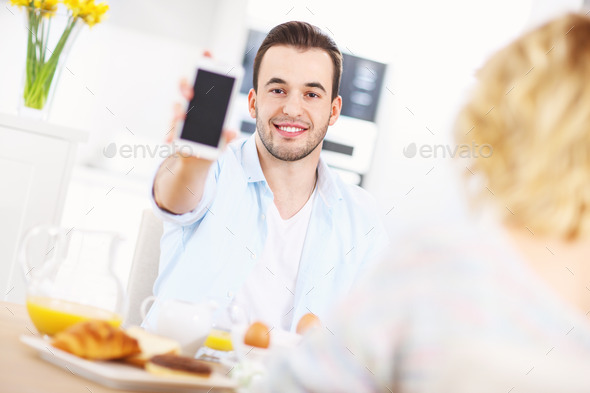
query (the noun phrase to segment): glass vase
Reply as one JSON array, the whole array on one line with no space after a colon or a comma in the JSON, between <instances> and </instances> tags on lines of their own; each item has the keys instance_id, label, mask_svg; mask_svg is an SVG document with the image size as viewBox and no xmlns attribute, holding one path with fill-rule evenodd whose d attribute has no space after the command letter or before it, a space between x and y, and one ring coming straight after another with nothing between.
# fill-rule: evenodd
<instances>
[{"instance_id":1,"label":"glass vase","mask_svg":"<svg viewBox=\"0 0 590 393\"><path fill-rule=\"evenodd\" d=\"M27 8L25 14L25 21L27 28L27 49L22 80L22 93L18 110L19 115L36 118L42 120L48 120L58 83L71 49L81 29L82 22L70 16L58 13L49 13L43 10Z\"/></svg>"}]
</instances>

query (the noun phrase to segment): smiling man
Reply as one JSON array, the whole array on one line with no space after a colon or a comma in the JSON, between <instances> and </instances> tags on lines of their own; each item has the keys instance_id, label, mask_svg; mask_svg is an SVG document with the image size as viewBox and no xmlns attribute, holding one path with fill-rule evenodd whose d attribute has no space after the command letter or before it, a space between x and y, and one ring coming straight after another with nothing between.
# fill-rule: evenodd
<instances>
[{"instance_id":1,"label":"smiling man","mask_svg":"<svg viewBox=\"0 0 590 393\"><path fill-rule=\"evenodd\" d=\"M165 220L165 231L161 243L160 273L153 291L159 299L175 298L190 301L213 299L224 305L234 301L246 306L252 320L260 320L272 327L293 331L302 315L311 312L322 318L336 300L348 292L360 274L386 245L387 239L373 199L361 188L343 183L319 157L328 127L337 122L343 101L338 94L342 65L342 56L332 39L313 26L302 22L288 22L275 27L267 36L255 57L253 87L248 96L249 113L256 120L257 130L251 138L232 142L227 150L216 162L190 157L170 157L164 161L155 178L153 190L155 212ZM154 325L157 305L148 314L147 325Z\"/></svg>"}]
</instances>

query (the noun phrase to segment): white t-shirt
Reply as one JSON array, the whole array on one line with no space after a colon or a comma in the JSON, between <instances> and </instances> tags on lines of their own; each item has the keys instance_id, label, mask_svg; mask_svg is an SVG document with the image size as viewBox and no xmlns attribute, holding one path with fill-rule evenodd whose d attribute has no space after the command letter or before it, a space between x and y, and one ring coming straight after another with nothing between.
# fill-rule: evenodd
<instances>
[{"instance_id":1,"label":"white t-shirt","mask_svg":"<svg viewBox=\"0 0 590 393\"><path fill-rule=\"evenodd\" d=\"M274 203L270 204L266 215L268 233L266 243L261 257L249 276L241 290L235 297L238 302L247 306L252 321L261 321L272 327L289 330L292 322L295 287L301 255L307 231L316 192L314 191L304 207L292 217L286 220L282 219Z\"/></svg>"}]
</instances>

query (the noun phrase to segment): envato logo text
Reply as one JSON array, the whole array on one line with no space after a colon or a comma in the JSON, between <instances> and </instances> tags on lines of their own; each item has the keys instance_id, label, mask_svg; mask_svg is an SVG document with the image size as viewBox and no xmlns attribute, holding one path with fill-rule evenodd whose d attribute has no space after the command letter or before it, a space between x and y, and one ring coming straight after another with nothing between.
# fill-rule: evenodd
<instances>
[{"instance_id":1,"label":"envato logo text","mask_svg":"<svg viewBox=\"0 0 590 393\"><path fill-rule=\"evenodd\" d=\"M493 147L489 144L479 145L473 142L471 145L466 144L456 145L445 145L447 144L430 145L426 144L418 146L413 142L406 146L403 150L404 157L412 158L418 155L423 158L453 158L457 157L462 158L489 158L493 153Z\"/></svg>"},{"instance_id":2,"label":"envato logo text","mask_svg":"<svg viewBox=\"0 0 590 393\"><path fill-rule=\"evenodd\" d=\"M118 146L113 142L106 146L103 150L103 155L107 158L113 158L117 156L127 159L130 158L157 158L155 157L165 158L170 156L176 154L186 157L193 155L193 151L191 146L173 144L158 144L154 145L144 144L122 144Z\"/></svg>"}]
</instances>

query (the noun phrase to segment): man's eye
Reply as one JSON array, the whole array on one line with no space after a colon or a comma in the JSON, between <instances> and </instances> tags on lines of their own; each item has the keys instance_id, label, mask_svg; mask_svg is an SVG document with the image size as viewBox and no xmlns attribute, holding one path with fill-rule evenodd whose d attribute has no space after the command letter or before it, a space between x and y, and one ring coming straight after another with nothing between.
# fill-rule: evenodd
<instances>
[{"instance_id":1,"label":"man's eye","mask_svg":"<svg viewBox=\"0 0 590 393\"><path fill-rule=\"evenodd\" d=\"M312 98L319 98L320 96L318 94L310 92L309 94L308 92L308 96Z\"/></svg>"},{"instance_id":2,"label":"man's eye","mask_svg":"<svg viewBox=\"0 0 590 393\"><path fill-rule=\"evenodd\" d=\"M279 94L283 93L283 90L278 88L274 88L276 89L272 89L271 92L274 93Z\"/></svg>"}]
</instances>

